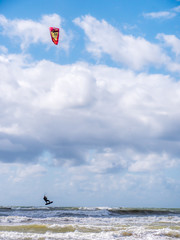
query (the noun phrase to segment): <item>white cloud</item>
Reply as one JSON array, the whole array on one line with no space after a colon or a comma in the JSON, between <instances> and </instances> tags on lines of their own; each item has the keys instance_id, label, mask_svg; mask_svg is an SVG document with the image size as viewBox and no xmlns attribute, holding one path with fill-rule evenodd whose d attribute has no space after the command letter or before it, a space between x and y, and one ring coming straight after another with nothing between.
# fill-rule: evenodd
<instances>
[{"instance_id":1,"label":"white cloud","mask_svg":"<svg viewBox=\"0 0 180 240\"><path fill-rule=\"evenodd\" d=\"M44 81L48 83L49 79L51 79L51 84L45 91L39 92L38 96L34 99L33 104L40 107L47 109L54 110L65 108L80 107L84 107L92 103L95 88L94 85L95 81L89 69L85 67L81 63L70 66L66 66L62 67L51 63L47 61L42 61L37 68L42 69L44 77ZM54 68L54 72L53 76L54 80L52 78L52 73ZM43 88L46 86L41 82ZM49 71L50 68L52 71Z\"/></svg>"},{"instance_id":2,"label":"white cloud","mask_svg":"<svg viewBox=\"0 0 180 240\"><path fill-rule=\"evenodd\" d=\"M148 13L144 13L143 16L148 18L157 19L169 19L173 18L177 16L177 12L178 14L180 11L180 6L179 6L172 8L167 11L152 12Z\"/></svg>"},{"instance_id":3,"label":"white cloud","mask_svg":"<svg viewBox=\"0 0 180 240\"><path fill-rule=\"evenodd\" d=\"M8 175L9 176L8 181L12 183L23 182L29 179L40 177L41 177L46 174L47 171L46 168L38 164L26 164L20 163L2 164L1 162L1 165L5 168Z\"/></svg>"},{"instance_id":4,"label":"white cloud","mask_svg":"<svg viewBox=\"0 0 180 240\"><path fill-rule=\"evenodd\" d=\"M165 45L171 47L173 52L178 56L179 54L180 56L180 39L178 38L174 35L168 35L161 33L162 34L158 34L157 37L159 39L163 41L164 41Z\"/></svg>"},{"instance_id":5,"label":"white cloud","mask_svg":"<svg viewBox=\"0 0 180 240\"><path fill-rule=\"evenodd\" d=\"M42 176L47 172L46 168L38 164L16 163L4 163L0 162L0 171L1 177L3 174L7 175L7 180L10 181L12 182L10 183L24 181L30 177L31 178Z\"/></svg>"},{"instance_id":6,"label":"white cloud","mask_svg":"<svg viewBox=\"0 0 180 240\"><path fill-rule=\"evenodd\" d=\"M92 65L82 62L66 65L59 65L45 60L34 63L28 63L28 56L2 54L0 64L1 73L0 78L0 146L1 156L7 152L13 153L13 157L4 155L3 161L17 161L22 163L12 163L7 166L2 165L2 171L8 173L8 181L17 185L35 178L44 181L44 177L47 172L46 165L54 167L53 172L57 171L57 181L51 185L56 189L63 189L72 193L72 191L85 194L93 199L101 191L102 195L114 191L126 191L134 188L138 191L156 185L155 179L148 175L153 173L157 174L165 170L179 166L179 128L180 112L179 108L180 102L180 83L168 75L158 74L137 73L130 70L115 68L102 65ZM41 155L44 150L49 150L50 154ZM163 185L160 178L159 184Z\"/></svg>"},{"instance_id":7,"label":"white cloud","mask_svg":"<svg viewBox=\"0 0 180 240\"><path fill-rule=\"evenodd\" d=\"M161 173L172 170L169 168L178 167L179 163L179 159L173 159L165 153L154 153L144 154L128 149L122 148L121 150L109 148L107 148L99 152L94 153L92 159L92 151L87 159L86 165L70 166L61 168L59 171L59 175L61 175L61 180L57 182L57 187L67 191L75 191L86 194L90 197L94 196L96 200L96 195L109 193L111 194L115 192L117 198L122 198L123 191L127 191L135 194L142 191L147 190L151 191L152 189L173 188L173 186L166 186L166 183L170 181L170 178ZM174 179L174 184L179 185L177 180Z\"/></svg>"},{"instance_id":8,"label":"white cloud","mask_svg":"<svg viewBox=\"0 0 180 240\"><path fill-rule=\"evenodd\" d=\"M102 152L98 152L94 154L94 156L90 159L89 160L87 164L87 170L91 172L93 172L97 174L102 174L109 173L118 172L127 167L127 159L123 158L123 155L121 151L121 153L113 151L111 148L104 148Z\"/></svg>"},{"instance_id":9,"label":"white cloud","mask_svg":"<svg viewBox=\"0 0 180 240\"><path fill-rule=\"evenodd\" d=\"M37 159L44 150L50 151L58 167L62 164L75 165L86 165L88 152L91 149L97 149L97 155L88 162L88 171L96 173L106 173L112 171L130 168L130 156L121 149L133 149L142 156L131 167L134 171L141 168L142 159L147 159L146 170L150 166L155 169L160 167L160 163L155 166L155 160L149 161L148 152L158 155L163 152L168 153L169 159L174 150L178 152L179 147L177 142L180 114L179 106L180 102L180 83L169 76L161 74L138 74L132 71L109 67L104 65L91 65L81 62L69 65L59 65L45 60L34 63L28 63L26 56L5 54L1 56L0 66L1 70L0 81L0 113L1 117L0 124L0 140L4 151L11 147L18 152L14 156L4 155L3 159L11 161L13 156L17 161ZM174 140L173 145L161 143L161 139L168 139L172 134ZM142 154L148 148L147 156ZM162 161L167 159L159 157ZM106 148L110 149L109 153Z\"/></svg>"},{"instance_id":10,"label":"white cloud","mask_svg":"<svg viewBox=\"0 0 180 240\"><path fill-rule=\"evenodd\" d=\"M6 53L7 54L8 53L8 49L4 46L1 46L0 44L0 52L2 53Z\"/></svg>"},{"instance_id":11,"label":"white cloud","mask_svg":"<svg viewBox=\"0 0 180 240\"><path fill-rule=\"evenodd\" d=\"M118 97L119 103L123 102L128 107L137 105L138 107L145 104L144 98L145 96L149 97L148 89L150 87L153 91L152 97L155 97L156 92L159 99L163 100L158 94L156 87L159 83L167 92L166 83L172 87L179 83L174 83L169 77L161 75L151 75L141 74L137 75L130 71L126 71L115 68L110 68L106 66L91 66L87 64L80 63L64 66L59 66L53 63L46 61L42 61L34 65L30 65L24 69L20 61L18 64L18 55L17 58L12 59L11 62L3 62L1 65L1 69L3 69L1 77L1 100L9 104L14 102L23 107L23 105L39 109L54 109L57 111L63 107L67 108L72 107L79 107L88 105L96 99L96 101L103 98L102 104L108 104L106 100L106 93L109 93L110 100L114 102L113 96ZM132 96L138 91L137 94L138 99ZM52 94L50 93L57 90L57 94ZM147 97L147 105L151 102ZM15 71L20 74L15 75ZM44 105L40 103L44 101ZM142 95L139 94L141 90ZM43 99L40 102L39 99Z\"/></svg>"},{"instance_id":12,"label":"white cloud","mask_svg":"<svg viewBox=\"0 0 180 240\"><path fill-rule=\"evenodd\" d=\"M92 154L92 152L86 159L86 165L82 166L68 166L71 172L79 172L81 177L85 171L87 174L92 173L97 176L107 174L111 176L116 175L120 175L124 172L128 172L133 173L141 173L139 172L146 173L158 172L160 173L166 169L174 168L179 166L180 162L178 157L174 158L170 155L165 152L161 153L162 152L152 152L148 153L138 152L138 150L134 150L129 148L128 149L126 145L124 148L110 148L102 149L102 151L96 152Z\"/></svg>"},{"instance_id":13,"label":"white cloud","mask_svg":"<svg viewBox=\"0 0 180 240\"><path fill-rule=\"evenodd\" d=\"M68 50L69 46L69 44L72 38L72 34L67 35L67 34L61 26L63 21L61 17L60 16L56 14L51 14L53 15L43 15L40 21L34 21L30 19L28 20L18 19L10 20L5 17L6 16L0 15L0 24L3 28L3 35L9 37L13 39L19 39L21 43L21 49L24 50L30 46L32 44L37 44L39 43L48 44L48 46L51 46L50 36L49 31L49 27L51 26L60 27L60 39L61 43L60 46L66 50Z\"/></svg>"},{"instance_id":14,"label":"white cloud","mask_svg":"<svg viewBox=\"0 0 180 240\"><path fill-rule=\"evenodd\" d=\"M149 42L145 39L141 37L137 38L131 35L125 35L105 21L104 20L100 21L91 16L83 16L85 17L75 19L74 23L82 28L85 32L88 37L89 43L88 41L87 50L95 56L101 58L103 54L107 54L115 61L129 67L130 68L136 70L140 70L145 67L154 66L154 67L167 66L172 63L171 59L166 55L161 47L155 44ZM168 69L172 71L172 68ZM173 70L178 71L177 69Z\"/></svg>"},{"instance_id":15,"label":"white cloud","mask_svg":"<svg viewBox=\"0 0 180 240\"><path fill-rule=\"evenodd\" d=\"M10 177L13 182L25 181L23 180L30 178L34 178L39 177L44 175L47 171L44 167L38 164L30 165L20 164L16 166L17 169L15 175Z\"/></svg>"},{"instance_id":16,"label":"white cloud","mask_svg":"<svg viewBox=\"0 0 180 240\"><path fill-rule=\"evenodd\" d=\"M174 11L178 13L180 12L180 6L176 6L178 7L173 8Z\"/></svg>"},{"instance_id":17,"label":"white cloud","mask_svg":"<svg viewBox=\"0 0 180 240\"><path fill-rule=\"evenodd\" d=\"M6 127L7 126L0 127L0 133L3 133L13 135L20 135L21 133L21 129L16 125L18 124L15 124L11 125L13 126L9 125Z\"/></svg>"},{"instance_id":18,"label":"white cloud","mask_svg":"<svg viewBox=\"0 0 180 240\"><path fill-rule=\"evenodd\" d=\"M168 11L161 11L159 12L153 12L144 14L145 17L154 18L163 18L168 19L172 18L176 16L176 13Z\"/></svg>"},{"instance_id":19,"label":"white cloud","mask_svg":"<svg viewBox=\"0 0 180 240\"><path fill-rule=\"evenodd\" d=\"M157 170L162 171L160 170L164 170L164 168L171 168L176 166L179 164L179 160L177 159L173 159L165 153L159 154L155 153L145 154L147 155L142 154L138 154L134 153L133 156L133 160L129 167L129 171L136 172L149 172Z\"/></svg>"},{"instance_id":20,"label":"white cloud","mask_svg":"<svg viewBox=\"0 0 180 240\"><path fill-rule=\"evenodd\" d=\"M0 162L0 173L1 177L3 175L8 175L8 176L12 173L11 169L12 171L12 164Z\"/></svg>"}]
</instances>

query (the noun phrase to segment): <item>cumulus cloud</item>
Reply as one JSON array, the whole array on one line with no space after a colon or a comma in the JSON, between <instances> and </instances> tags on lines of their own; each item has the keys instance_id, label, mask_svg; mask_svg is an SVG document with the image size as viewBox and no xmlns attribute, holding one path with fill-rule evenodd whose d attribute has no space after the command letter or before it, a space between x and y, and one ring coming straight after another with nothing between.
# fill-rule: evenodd
<instances>
[{"instance_id":1,"label":"cumulus cloud","mask_svg":"<svg viewBox=\"0 0 180 240\"><path fill-rule=\"evenodd\" d=\"M93 154L92 159L91 157L87 163L87 171L89 171L98 174L105 174L110 173L108 174L116 173L120 172L127 167L127 159L123 158L123 155L121 151L121 153L117 152L110 148L106 148L101 151L102 152L97 152Z\"/></svg>"},{"instance_id":2,"label":"cumulus cloud","mask_svg":"<svg viewBox=\"0 0 180 240\"><path fill-rule=\"evenodd\" d=\"M167 75L159 74L148 74L142 73L138 74L132 71L109 67L104 65L92 65L82 62L66 65L61 65L45 60L34 63L28 63L26 56L2 54L0 64L1 71L0 82L0 112L1 116L0 125L1 161L38 161L46 150L50 154L54 165L58 166L87 165L88 171L99 174L121 171L128 168L132 171L143 171L142 163L147 160L146 170L151 167L156 170L161 164L155 164L155 159L164 152L168 158L158 157L162 162L179 153L178 134L180 114L179 107L180 101L179 82ZM131 149L140 156L136 160L127 153L127 149ZM90 152L94 148L97 153L90 158ZM166 142L171 137L173 144ZM152 152L154 157L147 157Z\"/></svg>"},{"instance_id":3,"label":"cumulus cloud","mask_svg":"<svg viewBox=\"0 0 180 240\"><path fill-rule=\"evenodd\" d=\"M58 15L57 14L53 14L51 15L43 15L41 19L38 21L34 21L30 19L25 20L21 19L15 19L11 20L6 18L4 15L0 15L0 27L1 25L3 30L2 33L3 35L12 39L18 39L21 43L21 49L24 50L28 48L31 44L39 44L37 43L49 44L50 42L49 27L52 26L60 27L61 34L60 39L61 37L61 47L65 49L66 50L68 50L70 41L71 41L72 36L71 34L67 35L67 34L61 26L62 26L63 22L62 18Z\"/></svg>"},{"instance_id":4,"label":"cumulus cloud","mask_svg":"<svg viewBox=\"0 0 180 240\"><path fill-rule=\"evenodd\" d=\"M104 20L100 21L91 16L86 15L86 16L79 18L74 19L74 23L83 29L88 38L87 50L95 56L101 58L104 54L108 54L115 62L120 63L134 70L141 70L147 67L154 66L155 68L165 66L171 71L179 71L179 63L172 61L170 57L166 54L160 46L152 43L141 37L135 37L131 35L125 35L115 28L109 24Z\"/></svg>"},{"instance_id":5,"label":"cumulus cloud","mask_svg":"<svg viewBox=\"0 0 180 240\"><path fill-rule=\"evenodd\" d=\"M144 155L134 153L132 161L129 167L129 171L134 172L149 172L166 168L171 168L176 166L179 164L179 160L177 159L173 159L165 153L159 154L155 153L151 153Z\"/></svg>"},{"instance_id":6,"label":"cumulus cloud","mask_svg":"<svg viewBox=\"0 0 180 240\"><path fill-rule=\"evenodd\" d=\"M37 104L42 108L56 111L63 108L84 107L92 103L95 89L94 84L95 81L89 69L80 64L69 66L62 66L56 65L47 61L42 61L36 67L37 69L41 69L42 73L45 76L44 80L47 84L51 78L51 84L46 86L46 91L38 94L37 98L35 98L34 103L37 107ZM53 76L51 70L49 73L49 68L54 69L54 73ZM42 88L44 88L44 84L45 83L41 82ZM52 76L55 80L53 82Z\"/></svg>"},{"instance_id":7,"label":"cumulus cloud","mask_svg":"<svg viewBox=\"0 0 180 240\"><path fill-rule=\"evenodd\" d=\"M161 33L162 34L158 34L157 37L158 39L162 40L165 44L167 46L171 48L172 48L172 50L177 56L180 55L180 39L178 38L174 35L168 35Z\"/></svg>"}]
</instances>

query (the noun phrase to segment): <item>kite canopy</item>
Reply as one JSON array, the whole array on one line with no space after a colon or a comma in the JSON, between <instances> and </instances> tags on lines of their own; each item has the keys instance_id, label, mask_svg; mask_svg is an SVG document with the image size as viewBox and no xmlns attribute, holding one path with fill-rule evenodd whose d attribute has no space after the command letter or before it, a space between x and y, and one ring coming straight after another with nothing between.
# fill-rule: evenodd
<instances>
[{"instance_id":1,"label":"kite canopy","mask_svg":"<svg viewBox=\"0 0 180 240\"><path fill-rule=\"evenodd\" d=\"M59 28L51 27L49 27L50 33L52 40L54 43L55 44L57 45L59 40Z\"/></svg>"}]
</instances>

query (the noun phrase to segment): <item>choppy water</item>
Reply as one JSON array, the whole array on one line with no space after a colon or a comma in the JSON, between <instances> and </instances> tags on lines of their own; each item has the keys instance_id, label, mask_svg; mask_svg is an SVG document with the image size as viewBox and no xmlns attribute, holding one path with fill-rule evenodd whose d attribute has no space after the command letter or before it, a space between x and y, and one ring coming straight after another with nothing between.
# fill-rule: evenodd
<instances>
[{"instance_id":1,"label":"choppy water","mask_svg":"<svg viewBox=\"0 0 180 240\"><path fill-rule=\"evenodd\" d=\"M180 239L180 209L141 209L119 208L80 208L36 207L12 207L8 208L0 207L0 240L14 240L18 239L25 240L54 240L58 239L63 240L110 240L123 239L133 240L137 239L148 240L161 240Z\"/></svg>"}]
</instances>

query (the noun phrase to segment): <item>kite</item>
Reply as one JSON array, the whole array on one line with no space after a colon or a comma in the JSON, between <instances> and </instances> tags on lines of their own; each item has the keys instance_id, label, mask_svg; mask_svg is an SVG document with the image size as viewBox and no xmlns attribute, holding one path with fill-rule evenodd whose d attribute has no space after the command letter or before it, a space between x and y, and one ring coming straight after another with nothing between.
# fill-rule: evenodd
<instances>
[{"instance_id":1,"label":"kite","mask_svg":"<svg viewBox=\"0 0 180 240\"><path fill-rule=\"evenodd\" d=\"M50 33L53 43L57 45L59 40L59 28L51 27L49 27Z\"/></svg>"}]
</instances>

